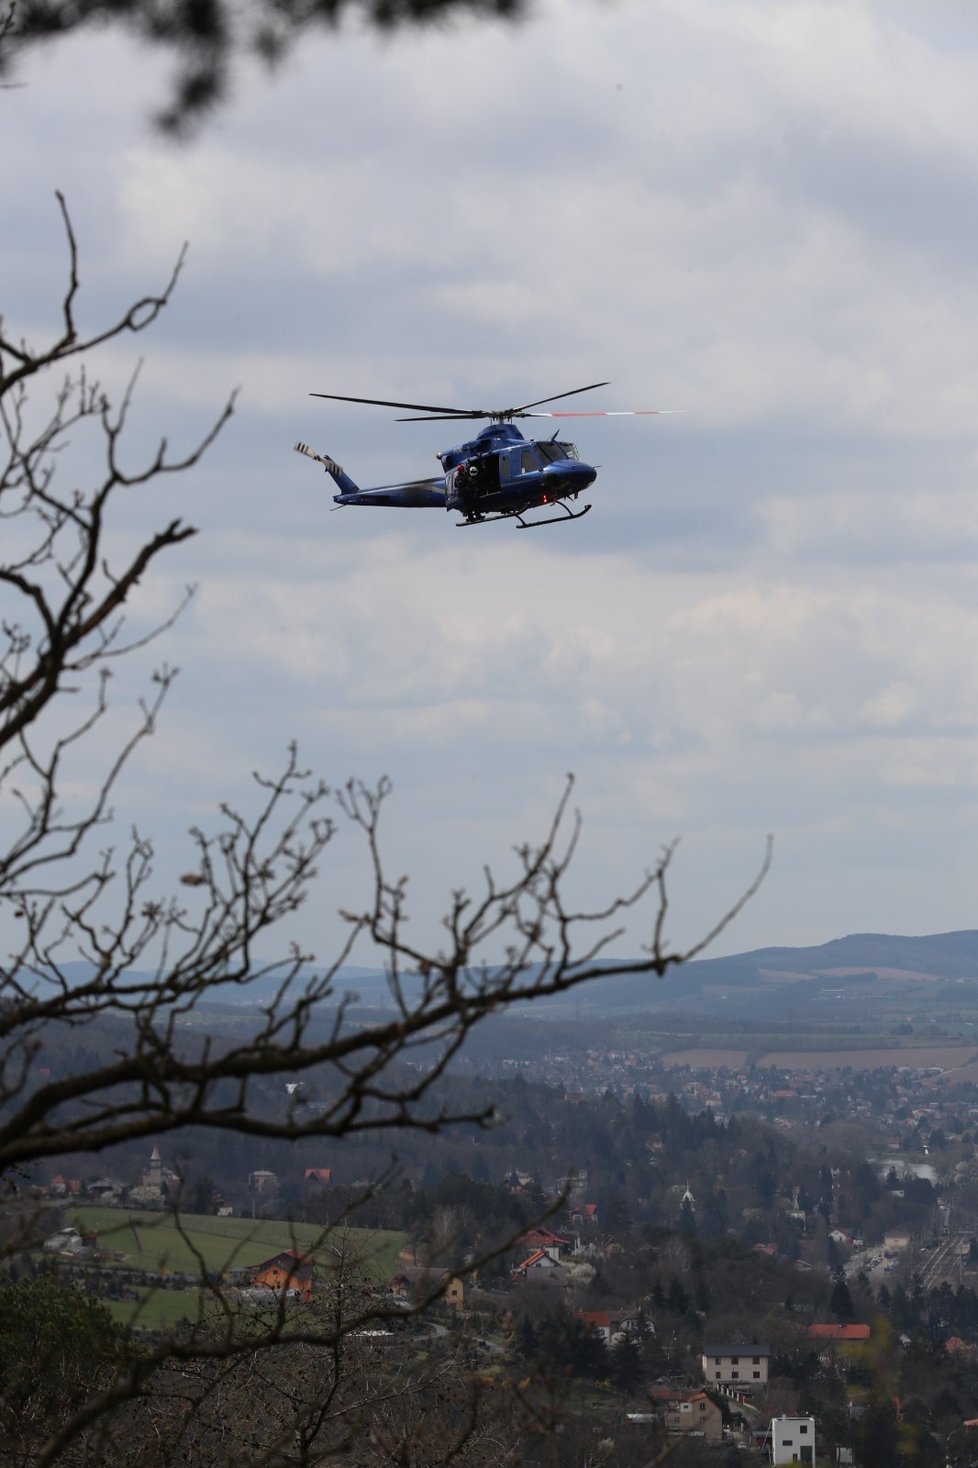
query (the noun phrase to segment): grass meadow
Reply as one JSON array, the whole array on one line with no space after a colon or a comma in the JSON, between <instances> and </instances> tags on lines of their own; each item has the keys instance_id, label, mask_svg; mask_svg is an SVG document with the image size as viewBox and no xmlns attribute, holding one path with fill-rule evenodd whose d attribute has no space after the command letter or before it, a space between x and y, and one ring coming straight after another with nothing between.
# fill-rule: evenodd
<instances>
[{"instance_id":1,"label":"grass meadow","mask_svg":"<svg viewBox=\"0 0 978 1468\"><path fill-rule=\"evenodd\" d=\"M285 1250L294 1249L310 1256L323 1267L333 1263L342 1238L344 1253L361 1256L367 1273L379 1283L395 1274L397 1258L405 1236L393 1231L346 1228L331 1230L318 1226L284 1221L139 1211L79 1204L65 1209L64 1224L74 1224L80 1231L97 1233L100 1248L115 1256L101 1267L138 1271L150 1275L218 1275L235 1268L251 1268ZM196 1320L202 1308L209 1313L216 1306L195 1288L158 1287L149 1283L136 1287L137 1300L104 1300L116 1320L142 1329L165 1329L185 1318Z\"/></svg>"}]
</instances>

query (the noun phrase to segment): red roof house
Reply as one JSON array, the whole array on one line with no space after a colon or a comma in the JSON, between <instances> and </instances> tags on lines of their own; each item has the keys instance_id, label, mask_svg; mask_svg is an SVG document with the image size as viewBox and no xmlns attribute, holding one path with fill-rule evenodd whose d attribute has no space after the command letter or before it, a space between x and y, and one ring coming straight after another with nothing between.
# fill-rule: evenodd
<instances>
[{"instance_id":1,"label":"red roof house","mask_svg":"<svg viewBox=\"0 0 978 1468\"><path fill-rule=\"evenodd\" d=\"M808 1332L810 1339L846 1342L864 1342L870 1339L871 1329L868 1324L815 1323L808 1326Z\"/></svg>"},{"instance_id":2,"label":"red roof house","mask_svg":"<svg viewBox=\"0 0 978 1468\"><path fill-rule=\"evenodd\" d=\"M305 1169L304 1174L304 1181L327 1185L331 1182L331 1169L324 1167L310 1167Z\"/></svg>"},{"instance_id":3,"label":"red roof house","mask_svg":"<svg viewBox=\"0 0 978 1468\"><path fill-rule=\"evenodd\" d=\"M314 1280L312 1258L295 1250L286 1250L257 1266L253 1279L253 1284L281 1295L297 1294L305 1301L311 1300Z\"/></svg>"}]
</instances>

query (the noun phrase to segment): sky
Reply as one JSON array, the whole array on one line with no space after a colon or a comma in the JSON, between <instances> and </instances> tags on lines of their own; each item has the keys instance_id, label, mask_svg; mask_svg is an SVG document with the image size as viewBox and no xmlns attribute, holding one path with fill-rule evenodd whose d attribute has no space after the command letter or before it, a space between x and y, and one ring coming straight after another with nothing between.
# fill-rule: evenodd
<instances>
[{"instance_id":1,"label":"sky","mask_svg":"<svg viewBox=\"0 0 978 1468\"><path fill-rule=\"evenodd\" d=\"M507 874L514 844L542 836L570 770L584 827L568 895L593 906L630 887L677 836L667 936L692 944L749 884L774 834L771 875L712 953L824 941L854 930L920 934L975 926L978 816L978 443L978 16L967 0L538 0L522 25L463 22L382 40L346 23L337 34L306 38L274 75L246 66L228 103L183 144L158 135L150 117L167 95L167 60L104 34L34 53L0 103L18 145L4 150L0 278L7 325L44 339L56 324L66 258L53 190L65 191L82 253L82 320L94 324L163 282L185 240L189 258L172 306L150 334L102 353L97 370L116 391L143 358L130 439L134 456L163 433L177 448L205 430L231 389L241 389L235 417L198 470L120 505L121 538L180 514L201 530L144 578L133 627L151 626L193 582L197 597L175 627L116 680L112 729L123 730L155 658L181 668L159 730L130 767L116 802L119 824L155 834L161 882L184 869L188 826L215 827L221 800L252 808L252 772L278 769L293 738L308 766L330 782L393 780L382 833L392 873L409 873L415 937L434 942L452 888L478 887L484 862ZM682 409L674 416L570 420L582 458L600 467L586 521L526 535L505 522L459 533L441 510L331 509L331 481L290 448L298 438L335 457L363 487L436 473L435 452L466 436L448 424L396 424L394 411L315 400L316 391L471 406L526 402L607 378L582 409ZM336 908L365 902L364 852L341 830L292 933L325 962L342 932ZM647 911L617 944L624 957L648 934ZM94 780L108 735L77 778Z\"/></svg>"}]
</instances>

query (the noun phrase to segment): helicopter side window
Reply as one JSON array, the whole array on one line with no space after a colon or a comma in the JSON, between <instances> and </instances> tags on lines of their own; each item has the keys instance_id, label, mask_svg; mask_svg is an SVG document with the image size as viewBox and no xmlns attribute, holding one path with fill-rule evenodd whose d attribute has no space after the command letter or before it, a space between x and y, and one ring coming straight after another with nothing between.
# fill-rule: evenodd
<instances>
[{"instance_id":1,"label":"helicopter side window","mask_svg":"<svg viewBox=\"0 0 978 1468\"><path fill-rule=\"evenodd\" d=\"M568 459L577 460L579 457L576 448L572 443L552 440L545 442L541 442L536 446L546 462L552 463Z\"/></svg>"},{"instance_id":2,"label":"helicopter side window","mask_svg":"<svg viewBox=\"0 0 978 1468\"><path fill-rule=\"evenodd\" d=\"M535 455L532 450L527 448L521 451L521 472L525 474L528 473L536 472L539 466Z\"/></svg>"}]
</instances>

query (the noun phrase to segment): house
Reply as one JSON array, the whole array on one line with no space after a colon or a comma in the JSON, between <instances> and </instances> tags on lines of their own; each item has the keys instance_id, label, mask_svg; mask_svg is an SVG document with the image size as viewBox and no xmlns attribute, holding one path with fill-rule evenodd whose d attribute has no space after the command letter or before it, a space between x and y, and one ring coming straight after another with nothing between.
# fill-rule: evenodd
<instances>
[{"instance_id":1,"label":"house","mask_svg":"<svg viewBox=\"0 0 978 1468\"><path fill-rule=\"evenodd\" d=\"M813 1323L808 1326L808 1335L811 1340L818 1341L852 1343L866 1342L870 1339L871 1329L868 1324Z\"/></svg>"},{"instance_id":2,"label":"house","mask_svg":"<svg viewBox=\"0 0 978 1468\"><path fill-rule=\"evenodd\" d=\"M582 1193L588 1187L588 1174L585 1168L573 1168L568 1171L564 1178L558 1180L554 1192L565 1192L570 1199L574 1199Z\"/></svg>"},{"instance_id":3,"label":"house","mask_svg":"<svg viewBox=\"0 0 978 1468\"><path fill-rule=\"evenodd\" d=\"M611 1345L624 1335L635 1339L656 1334L654 1321L639 1308L608 1311L611 1328Z\"/></svg>"},{"instance_id":4,"label":"house","mask_svg":"<svg viewBox=\"0 0 978 1468\"><path fill-rule=\"evenodd\" d=\"M87 1183L87 1195L109 1202L120 1199L127 1189L127 1185L119 1180L106 1176Z\"/></svg>"},{"instance_id":5,"label":"house","mask_svg":"<svg viewBox=\"0 0 978 1468\"><path fill-rule=\"evenodd\" d=\"M599 1336L606 1346L610 1346L612 1338L612 1323L610 1313L606 1311L585 1311L579 1310L574 1312L574 1318L587 1326L595 1335Z\"/></svg>"},{"instance_id":6,"label":"house","mask_svg":"<svg viewBox=\"0 0 978 1468\"><path fill-rule=\"evenodd\" d=\"M701 1389L688 1389L668 1387L652 1387L649 1394L660 1407L666 1429L671 1434L688 1434L702 1438L711 1443L721 1443L723 1438L721 1408Z\"/></svg>"},{"instance_id":7,"label":"house","mask_svg":"<svg viewBox=\"0 0 978 1468\"><path fill-rule=\"evenodd\" d=\"M313 1259L295 1250L287 1250L276 1255L256 1267L251 1281L255 1287L273 1292L280 1296L298 1298L308 1301L312 1298L314 1280Z\"/></svg>"},{"instance_id":8,"label":"house","mask_svg":"<svg viewBox=\"0 0 978 1468\"><path fill-rule=\"evenodd\" d=\"M452 1275L447 1279L442 1297L443 1303L448 1307L458 1312L463 1310L465 1299L465 1282L461 1277Z\"/></svg>"},{"instance_id":9,"label":"house","mask_svg":"<svg viewBox=\"0 0 978 1468\"><path fill-rule=\"evenodd\" d=\"M570 1237L558 1234L543 1226L538 1226L530 1229L521 1239L520 1243L531 1250L542 1249L551 1254L553 1258L558 1259L561 1251L571 1249L574 1241Z\"/></svg>"},{"instance_id":10,"label":"house","mask_svg":"<svg viewBox=\"0 0 978 1468\"><path fill-rule=\"evenodd\" d=\"M44 1240L43 1246L44 1252L72 1255L81 1253L85 1245L79 1230L71 1225L61 1229Z\"/></svg>"},{"instance_id":11,"label":"house","mask_svg":"<svg viewBox=\"0 0 978 1468\"><path fill-rule=\"evenodd\" d=\"M279 1181L276 1174L268 1170L258 1169L248 1174L248 1187L249 1191L265 1195L275 1195L279 1189Z\"/></svg>"},{"instance_id":12,"label":"house","mask_svg":"<svg viewBox=\"0 0 978 1468\"><path fill-rule=\"evenodd\" d=\"M538 1281L545 1280L552 1283L563 1283L566 1276L566 1268L546 1250L537 1249L519 1264L512 1272L512 1279L517 1280L534 1279Z\"/></svg>"},{"instance_id":13,"label":"house","mask_svg":"<svg viewBox=\"0 0 978 1468\"><path fill-rule=\"evenodd\" d=\"M705 1382L724 1386L735 1385L741 1389L751 1390L767 1383L771 1349L769 1345L752 1343L729 1345L704 1345L702 1356L702 1368Z\"/></svg>"},{"instance_id":14,"label":"house","mask_svg":"<svg viewBox=\"0 0 978 1468\"><path fill-rule=\"evenodd\" d=\"M521 1191L529 1187L534 1181L533 1175L525 1172L514 1169L507 1174L504 1180L506 1186L515 1191Z\"/></svg>"},{"instance_id":15,"label":"house","mask_svg":"<svg viewBox=\"0 0 978 1468\"><path fill-rule=\"evenodd\" d=\"M808 1463L815 1464L815 1421L813 1417L782 1417L772 1419L770 1427L771 1457L772 1464Z\"/></svg>"},{"instance_id":16,"label":"house","mask_svg":"<svg viewBox=\"0 0 978 1468\"><path fill-rule=\"evenodd\" d=\"M330 1184L331 1180L331 1169L327 1167L307 1167L304 1172L304 1182L316 1185L326 1186Z\"/></svg>"},{"instance_id":17,"label":"house","mask_svg":"<svg viewBox=\"0 0 978 1468\"><path fill-rule=\"evenodd\" d=\"M464 1308L467 1286L471 1287L472 1281L439 1269L426 1266L402 1264L397 1274L392 1277L388 1285L388 1292L392 1302L408 1306L414 1301L440 1296L443 1303L453 1310L460 1311Z\"/></svg>"},{"instance_id":18,"label":"house","mask_svg":"<svg viewBox=\"0 0 978 1468\"><path fill-rule=\"evenodd\" d=\"M78 1196L81 1192L81 1180L77 1178L65 1178L62 1174L57 1174L51 1180L48 1190L52 1196Z\"/></svg>"}]
</instances>

